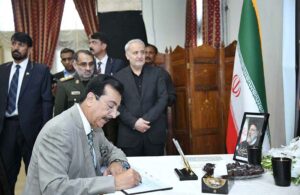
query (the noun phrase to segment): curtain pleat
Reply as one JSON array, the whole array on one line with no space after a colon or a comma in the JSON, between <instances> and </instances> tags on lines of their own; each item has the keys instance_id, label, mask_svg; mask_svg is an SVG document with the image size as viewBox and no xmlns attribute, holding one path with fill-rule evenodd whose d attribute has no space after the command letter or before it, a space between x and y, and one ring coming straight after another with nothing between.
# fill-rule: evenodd
<instances>
[{"instance_id":1,"label":"curtain pleat","mask_svg":"<svg viewBox=\"0 0 300 195\"><path fill-rule=\"evenodd\" d=\"M196 47L197 45L197 17L196 0L187 0L186 3L186 29L185 46L186 48L191 47Z\"/></svg>"},{"instance_id":2,"label":"curtain pleat","mask_svg":"<svg viewBox=\"0 0 300 195\"><path fill-rule=\"evenodd\" d=\"M203 0L203 23L202 27L203 37L203 43L212 46L216 48L219 48L221 44L221 7L220 0Z\"/></svg>"},{"instance_id":3,"label":"curtain pleat","mask_svg":"<svg viewBox=\"0 0 300 195\"><path fill-rule=\"evenodd\" d=\"M90 35L95 32L99 31L99 24L96 9L96 1L94 0L73 0L76 8L78 12L82 22L87 35L89 36Z\"/></svg>"},{"instance_id":4,"label":"curtain pleat","mask_svg":"<svg viewBox=\"0 0 300 195\"><path fill-rule=\"evenodd\" d=\"M51 68L53 61L54 54L60 30L61 21L62 17L65 0L12 0L12 4L14 16L15 31L20 32L26 32L32 37L33 41L33 50L31 56L31 60L41 63L46 64Z\"/></svg>"}]
</instances>

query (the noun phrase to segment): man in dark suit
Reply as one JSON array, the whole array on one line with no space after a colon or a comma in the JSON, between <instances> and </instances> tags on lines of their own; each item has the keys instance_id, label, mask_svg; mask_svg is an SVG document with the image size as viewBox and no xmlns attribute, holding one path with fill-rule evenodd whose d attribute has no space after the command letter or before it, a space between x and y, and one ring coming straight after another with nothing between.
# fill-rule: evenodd
<instances>
[{"instance_id":1,"label":"man in dark suit","mask_svg":"<svg viewBox=\"0 0 300 195\"><path fill-rule=\"evenodd\" d=\"M32 62L28 59L32 48L32 39L27 33L17 32L11 37L11 50L14 61L0 65L0 149L3 159L4 166L6 170L11 191L14 193L14 188L20 168L22 157L24 162L26 173L30 161L32 150L36 137L43 126L52 116L53 105L51 91L51 76L48 67L45 65Z\"/></svg>"},{"instance_id":2,"label":"man in dark suit","mask_svg":"<svg viewBox=\"0 0 300 195\"><path fill-rule=\"evenodd\" d=\"M90 50L93 54L95 58L95 65L96 63L95 72L97 74L102 74L113 75L126 66L122 60L109 57L107 54L107 49L109 46L109 41L107 37L104 33L100 32L96 32L90 36L89 43Z\"/></svg>"},{"instance_id":3,"label":"man in dark suit","mask_svg":"<svg viewBox=\"0 0 300 195\"><path fill-rule=\"evenodd\" d=\"M123 83L125 88L123 93L123 97L120 109L119 131L118 134L117 145L129 156L155 156L164 154L164 147L166 139L166 116L165 112L168 97L165 83L160 69L150 66L144 66L145 62L145 46L142 40L134 39L125 44L125 54L131 65L123 69L114 76Z\"/></svg>"},{"instance_id":4,"label":"man in dark suit","mask_svg":"<svg viewBox=\"0 0 300 195\"><path fill-rule=\"evenodd\" d=\"M65 69L62 71L58 72L53 75L54 80L58 81L60 79L65 77L72 76L75 74L75 70L73 66L73 62L74 50L67 48L65 48L61 50L60 55L61 59L61 63L62 63Z\"/></svg>"},{"instance_id":5,"label":"man in dark suit","mask_svg":"<svg viewBox=\"0 0 300 195\"><path fill-rule=\"evenodd\" d=\"M62 71L58 72L53 75L52 76L52 93L54 97L56 95L57 85L57 81L63 78L67 77L72 76L75 74L75 70L73 66L73 62L74 50L67 48L65 48L61 50L60 55L61 59L61 63L62 63L65 69Z\"/></svg>"},{"instance_id":6,"label":"man in dark suit","mask_svg":"<svg viewBox=\"0 0 300 195\"><path fill-rule=\"evenodd\" d=\"M109 42L108 38L105 33L100 32L96 32L90 36L89 43L90 50L93 54L95 58L95 75L102 74L113 75L126 66L122 60L109 57L107 53L107 50L109 46ZM118 135L117 129L118 129L117 125L117 121L118 120L114 119L105 124L103 128L105 135L111 142L115 144L117 139L117 133Z\"/></svg>"},{"instance_id":7,"label":"man in dark suit","mask_svg":"<svg viewBox=\"0 0 300 195\"><path fill-rule=\"evenodd\" d=\"M145 61L146 65L154 66L155 67L160 68L162 73L162 77L164 78L166 84L168 95L168 106L172 106L176 100L176 92L170 75L165 69L160 66L159 67L156 63L155 65L155 58L158 52L158 51L157 47L151 44L147 44L145 48Z\"/></svg>"}]
</instances>

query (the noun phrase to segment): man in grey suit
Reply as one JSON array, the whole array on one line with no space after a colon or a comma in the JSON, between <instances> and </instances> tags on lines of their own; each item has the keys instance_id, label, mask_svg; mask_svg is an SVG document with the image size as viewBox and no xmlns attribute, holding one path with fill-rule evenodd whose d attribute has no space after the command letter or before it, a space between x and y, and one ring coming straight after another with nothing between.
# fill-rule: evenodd
<instances>
[{"instance_id":1,"label":"man in grey suit","mask_svg":"<svg viewBox=\"0 0 300 195\"><path fill-rule=\"evenodd\" d=\"M118 72L115 76L124 86L123 98L120 108L120 115L117 144L125 153L128 156L155 156L164 154L164 147L166 139L166 131L167 127L165 110L167 105L168 96L166 86L162 76L161 70L155 67L149 66L144 66L145 62L145 46L142 40L134 39L125 44L125 50L126 56L131 65Z\"/></svg>"},{"instance_id":2,"label":"man in grey suit","mask_svg":"<svg viewBox=\"0 0 300 195\"><path fill-rule=\"evenodd\" d=\"M24 191L23 195L56 194L97 194L110 193L116 190L127 189L139 184L141 180L139 173L130 168L124 153L109 142L105 137L101 128L105 123L119 114L117 110L120 104L123 87L121 83L112 77L107 75L99 75L91 80L88 84L80 102L54 118L47 123L41 131L35 143L30 163Z\"/></svg>"}]
</instances>

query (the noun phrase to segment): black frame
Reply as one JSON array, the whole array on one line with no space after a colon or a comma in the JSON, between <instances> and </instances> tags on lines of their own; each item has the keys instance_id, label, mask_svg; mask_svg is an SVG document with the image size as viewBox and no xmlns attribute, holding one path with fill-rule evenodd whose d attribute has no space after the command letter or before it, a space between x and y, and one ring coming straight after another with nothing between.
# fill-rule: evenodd
<instances>
[{"instance_id":1,"label":"black frame","mask_svg":"<svg viewBox=\"0 0 300 195\"><path fill-rule=\"evenodd\" d=\"M261 113L245 112L243 118L241 125L237 142L233 158L234 160L243 162L248 163L248 159L247 148L248 145L255 145L261 147L262 147L263 142L268 122L269 117L269 113ZM255 142L254 144L250 144L246 141L249 135L249 129L251 125L255 125L256 127L259 131L258 135L256 137Z\"/></svg>"}]
</instances>

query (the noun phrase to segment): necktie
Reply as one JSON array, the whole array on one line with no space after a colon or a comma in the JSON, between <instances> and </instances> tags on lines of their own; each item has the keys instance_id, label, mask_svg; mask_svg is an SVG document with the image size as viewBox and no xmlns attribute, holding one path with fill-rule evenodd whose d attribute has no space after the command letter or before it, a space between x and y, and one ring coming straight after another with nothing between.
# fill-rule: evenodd
<instances>
[{"instance_id":1,"label":"necktie","mask_svg":"<svg viewBox=\"0 0 300 195\"><path fill-rule=\"evenodd\" d=\"M97 64L97 74L101 74L101 66L102 62L100 60Z\"/></svg>"},{"instance_id":2,"label":"necktie","mask_svg":"<svg viewBox=\"0 0 300 195\"><path fill-rule=\"evenodd\" d=\"M93 163L95 168L96 168L96 160L94 148L93 143L93 131L92 131L87 135L88 139L88 143L91 155L93 159Z\"/></svg>"},{"instance_id":3,"label":"necktie","mask_svg":"<svg viewBox=\"0 0 300 195\"><path fill-rule=\"evenodd\" d=\"M19 73L19 71L20 65L16 65L16 70L13 76L11 81L9 90L8 97L7 111L10 115L16 108L16 101L18 85Z\"/></svg>"}]
</instances>

